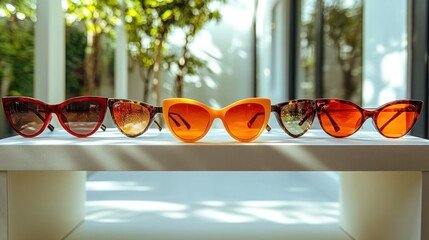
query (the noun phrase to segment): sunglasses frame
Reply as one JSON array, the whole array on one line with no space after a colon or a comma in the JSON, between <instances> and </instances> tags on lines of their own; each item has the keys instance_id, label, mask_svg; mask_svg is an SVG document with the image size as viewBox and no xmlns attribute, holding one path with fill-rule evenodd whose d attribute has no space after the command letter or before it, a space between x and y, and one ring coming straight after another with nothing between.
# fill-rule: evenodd
<instances>
[{"instance_id":1,"label":"sunglasses frame","mask_svg":"<svg viewBox=\"0 0 429 240\"><path fill-rule=\"evenodd\" d=\"M42 133L47 127L53 132L54 128L50 123L52 118L52 113L55 113L62 127L70 134L76 137L83 138L88 137L96 132L100 127L104 119L107 107L107 98L105 97L89 96L75 97L68 99L63 102L59 104L48 104L44 102L34 98L21 96L6 96L2 98L3 108L7 119L10 125L16 133L26 138L30 138L35 137ZM60 116L62 109L69 104L76 102L83 102L86 101L97 101L100 105L100 115L95 128L90 133L86 134L79 134L74 132L66 126ZM39 105L44 108L45 114L45 119L43 120L41 116L38 117L45 122L44 123L40 130L31 135L27 135L16 129L11 118L9 110L6 106L10 103L15 101L28 102ZM102 127L104 131L106 129Z\"/></svg>"},{"instance_id":2,"label":"sunglasses frame","mask_svg":"<svg viewBox=\"0 0 429 240\"><path fill-rule=\"evenodd\" d=\"M164 118L167 126L172 134L178 139L184 142L195 142L199 140L205 136L210 129L213 122L215 118L220 118L226 130L229 134L233 138L238 141L245 142L249 142L254 140L260 136L267 126L270 115L271 107L271 103L270 99L266 98L248 98L237 101L221 109L213 109L202 103L192 99L182 98L169 98L162 101L164 102L162 104ZM210 117L209 121L205 130L203 134L196 138L192 139L184 139L177 135L172 129L170 125L169 116L169 109L176 104L188 104L197 106L202 108L208 112ZM233 135L225 121L225 116L228 111L232 108L246 103L250 103L259 104L264 108L264 112L265 116L263 125L257 134L253 137L246 139L240 139Z\"/></svg>"},{"instance_id":3,"label":"sunglasses frame","mask_svg":"<svg viewBox=\"0 0 429 240\"><path fill-rule=\"evenodd\" d=\"M316 115L316 100L308 99L294 99L296 100L292 100L285 102L279 103L271 106L271 112L273 112L276 118L279 125L285 133L292 137L297 138L305 134L311 127L314 121L314 119ZM307 102L312 104L311 115L306 115L303 120L298 124L301 125L306 121L307 121L309 117L313 116L313 119L312 119L310 124L309 125L302 133L298 134L294 134L292 133L285 127L283 122L281 118L281 112L283 107L288 105L291 104L296 104L301 103L303 102Z\"/></svg>"},{"instance_id":4,"label":"sunglasses frame","mask_svg":"<svg viewBox=\"0 0 429 240\"><path fill-rule=\"evenodd\" d=\"M341 138L350 136L357 132L363 125L363 124L368 118L372 118L374 126L380 134L387 138L399 138L407 134L411 130L418 118L420 114L421 110L423 106L423 101L413 99L409 100L399 100L393 101L386 103L379 107L374 109L372 108L363 108L356 104L350 101L340 99L330 98L326 98L322 99L316 99L316 110L318 119L321 126L324 131L329 135L336 138ZM325 130L324 126L321 119L323 107L332 102L338 102L344 104L350 105L354 107L360 111L361 115L361 121L355 131L348 135L344 136L336 136ZM384 109L391 106L395 105L398 104L412 104L415 108L415 113L414 120L407 132L400 136L396 137L387 136L377 127L376 121L380 112ZM339 129L339 127L328 113L328 117L335 129ZM385 123L384 127L385 126L389 123Z\"/></svg>"},{"instance_id":5,"label":"sunglasses frame","mask_svg":"<svg viewBox=\"0 0 429 240\"><path fill-rule=\"evenodd\" d=\"M155 122L158 127L159 131L161 131L161 127L155 120L156 115L162 113L162 107L159 107L151 105L150 104L134 100L124 99L108 99L108 105L112 119L115 125L120 132L125 135L129 137L136 137L146 132L154 122ZM145 129L141 132L137 134L132 135L125 132L120 128L118 123L117 123L115 118L114 116L113 105L117 103L130 103L134 104L139 105L145 108L149 111L150 117L149 122Z\"/></svg>"}]
</instances>

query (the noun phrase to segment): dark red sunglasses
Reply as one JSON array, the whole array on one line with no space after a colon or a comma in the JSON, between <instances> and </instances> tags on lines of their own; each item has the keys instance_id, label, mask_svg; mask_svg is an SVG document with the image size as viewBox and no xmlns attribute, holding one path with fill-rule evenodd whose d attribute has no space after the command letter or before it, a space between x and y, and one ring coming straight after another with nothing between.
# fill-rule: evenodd
<instances>
[{"instance_id":1,"label":"dark red sunglasses","mask_svg":"<svg viewBox=\"0 0 429 240\"><path fill-rule=\"evenodd\" d=\"M103 97L79 97L71 98L59 104L51 105L30 97L3 97L2 100L5 114L11 127L20 135L27 138L35 137L44 131L48 127L52 132L54 128L50 123L52 117L52 113L56 114L62 127L70 134L81 138L90 136L94 133L101 127L104 131L105 127L102 123L106 112L107 104L107 98Z\"/></svg>"}]
</instances>

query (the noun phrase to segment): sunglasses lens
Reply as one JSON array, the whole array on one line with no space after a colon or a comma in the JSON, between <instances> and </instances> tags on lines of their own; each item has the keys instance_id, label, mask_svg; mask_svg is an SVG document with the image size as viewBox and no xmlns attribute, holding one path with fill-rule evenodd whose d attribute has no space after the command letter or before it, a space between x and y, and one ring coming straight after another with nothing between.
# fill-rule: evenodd
<instances>
[{"instance_id":1,"label":"sunglasses lens","mask_svg":"<svg viewBox=\"0 0 429 240\"><path fill-rule=\"evenodd\" d=\"M23 135L27 135L30 136L35 134L41 130L44 124L45 120L45 111L44 107L39 105L35 103L22 101L12 101L6 105L6 110L9 114L10 118L10 123L16 131Z\"/></svg>"},{"instance_id":2,"label":"sunglasses lens","mask_svg":"<svg viewBox=\"0 0 429 240\"><path fill-rule=\"evenodd\" d=\"M264 106L254 103L247 103L232 107L226 112L224 120L230 133L236 138L243 141L250 140L258 136L262 131L264 127L265 117L266 119Z\"/></svg>"},{"instance_id":3,"label":"sunglasses lens","mask_svg":"<svg viewBox=\"0 0 429 240\"><path fill-rule=\"evenodd\" d=\"M360 110L354 105L341 102L337 102L333 101L328 103L322 107L318 114L321 125L325 132L335 137L346 137L351 135L359 129L362 123L362 114Z\"/></svg>"},{"instance_id":4,"label":"sunglasses lens","mask_svg":"<svg viewBox=\"0 0 429 240\"><path fill-rule=\"evenodd\" d=\"M403 103L405 104L397 104L386 107L381 110L377 116L376 125L379 130L384 136L394 138L402 137L404 135L411 129L415 122L417 112L415 107L411 104Z\"/></svg>"},{"instance_id":5,"label":"sunglasses lens","mask_svg":"<svg viewBox=\"0 0 429 240\"><path fill-rule=\"evenodd\" d=\"M118 102L113 104L112 108L113 118L117 126L122 132L128 136L137 136L141 134L145 131L149 124L150 118L150 114L149 110L145 107L137 103L125 102Z\"/></svg>"},{"instance_id":6,"label":"sunglasses lens","mask_svg":"<svg viewBox=\"0 0 429 240\"><path fill-rule=\"evenodd\" d=\"M290 103L281 108L281 119L284 126L289 132L293 135L299 136L305 133L311 126L313 122L314 117L313 108L313 104L309 101L304 101L302 102Z\"/></svg>"},{"instance_id":7,"label":"sunglasses lens","mask_svg":"<svg viewBox=\"0 0 429 240\"><path fill-rule=\"evenodd\" d=\"M179 103L171 106L168 110L168 118L170 129L178 137L185 141L195 141L202 137L206 131L209 126L210 120L210 115L208 111L202 107L190 104L183 103Z\"/></svg>"},{"instance_id":8,"label":"sunglasses lens","mask_svg":"<svg viewBox=\"0 0 429 240\"><path fill-rule=\"evenodd\" d=\"M101 108L100 104L96 101L81 101L77 102L73 102L68 104L62 109L61 113L61 117L63 122L68 129L73 132L80 135L86 135L94 131L101 123Z\"/></svg>"}]
</instances>

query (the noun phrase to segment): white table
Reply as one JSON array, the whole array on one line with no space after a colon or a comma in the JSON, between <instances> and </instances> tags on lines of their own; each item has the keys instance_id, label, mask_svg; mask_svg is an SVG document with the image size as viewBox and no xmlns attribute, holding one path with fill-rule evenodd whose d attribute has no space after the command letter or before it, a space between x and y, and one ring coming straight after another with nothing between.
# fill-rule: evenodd
<instances>
[{"instance_id":1,"label":"white table","mask_svg":"<svg viewBox=\"0 0 429 240\"><path fill-rule=\"evenodd\" d=\"M47 132L33 139L25 139L18 136L0 140L0 239L28 239L28 236L45 238L60 239L69 233L83 220L85 195L84 184L86 176L85 171L108 171L112 170L131 171L341 171L341 227L349 234L357 239L429 239L429 221L429 140L407 136L400 139L387 139L375 132L361 131L346 139L336 139L328 136L320 130L311 130L301 138L293 139L277 128L269 133L265 132L253 143L240 143L235 141L223 130L211 130L208 135L199 142L192 144L181 143L165 130L160 133L153 129L138 138L127 138L115 129L109 129L105 132L98 132L89 138L79 139L69 135L62 130L51 133ZM54 225L57 231L52 231Z\"/></svg>"}]
</instances>

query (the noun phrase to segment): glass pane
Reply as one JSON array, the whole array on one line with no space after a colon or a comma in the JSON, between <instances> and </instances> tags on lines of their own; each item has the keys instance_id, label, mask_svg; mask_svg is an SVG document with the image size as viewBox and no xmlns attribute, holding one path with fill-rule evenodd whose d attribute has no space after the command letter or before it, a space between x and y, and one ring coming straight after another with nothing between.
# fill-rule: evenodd
<instances>
[{"instance_id":1,"label":"glass pane","mask_svg":"<svg viewBox=\"0 0 429 240\"><path fill-rule=\"evenodd\" d=\"M0 96L13 95L33 96L34 62L34 28L36 20L36 0L16 0L14 1L0 1L0 92ZM9 135L13 132L7 123L3 113L0 116L0 137L4 137ZM0 112L3 112L2 105L0 106Z\"/></svg>"},{"instance_id":2,"label":"glass pane","mask_svg":"<svg viewBox=\"0 0 429 240\"><path fill-rule=\"evenodd\" d=\"M323 55L323 97L333 97L351 100L356 103L361 103L362 95L362 19L363 8L362 0L349 0L345 1L339 0L326 0L324 3L324 23L323 30L324 34Z\"/></svg>"},{"instance_id":3,"label":"glass pane","mask_svg":"<svg viewBox=\"0 0 429 240\"><path fill-rule=\"evenodd\" d=\"M0 3L0 69L1 95L18 95L33 96L34 55L34 27L36 19L36 5L35 0L29 1L22 1L13 1L9 3Z\"/></svg>"},{"instance_id":4,"label":"glass pane","mask_svg":"<svg viewBox=\"0 0 429 240\"><path fill-rule=\"evenodd\" d=\"M297 98L315 98L315 69L316 63L315 48L316 44L315 40L316 22L316 8L317 4L316 0L302 0L299 13L297 35L297 43L298 47L297 52L297 56L298 60L297 65L297 92L296 94Z\"/></svg>"},{"instance_id":5,"label":"glass pane","mask_svg":"<svg viewBox=\"0 0 429 240\"><path fill-rule=\"evenodd\" d=\"M77 1L63 0L63 7L65 12L66 32L66 98L84 95L94 95L113 96L114 62L114 48L116 20L119 14L115 9L119 9L117 1L89 1L75 0Z\"/></svg>"}]
</instances>

